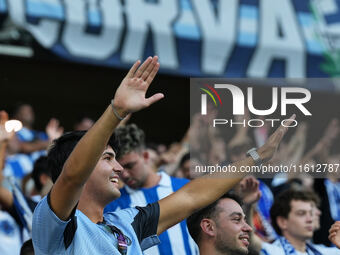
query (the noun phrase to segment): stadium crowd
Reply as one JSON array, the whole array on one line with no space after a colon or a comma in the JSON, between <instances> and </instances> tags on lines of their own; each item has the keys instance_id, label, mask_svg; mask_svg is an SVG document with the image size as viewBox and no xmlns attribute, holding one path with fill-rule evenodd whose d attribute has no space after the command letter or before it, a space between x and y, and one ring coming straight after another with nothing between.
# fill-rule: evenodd
<instances>
[{"instance_id":1,"label":"stadium crowd","mask_svg":"<svg viewBox=\"0 0 340 255\"><path fill-rule=\"evenodd\" d=\"M44 132L34 130L34 109L28 104L19 104L10 117L22 121L23 127L19 132L6 132L5 123L10 118L4 109L0 114L0 254L184 254L226 254L301 255L340 254L340 179L337 171L329 171L323 178L307 173L280 173L271 178L238 175L233 178L224 178L223 173L197 173L189 166L200 165L232 164L237 168L243 165L269 164L274 165L302 165L331 164L339 166L340 155L331 153L340 131L340 122L336 119L331 120L323 134L312 148L307 147L308 123L300 123L298 127L291 130L290 138L284 137L288 129L281 125L276 131L266 126L255 128L239 127L229 142L222 139L217 129L207 127L207 117L198 114L194 115L190 126L179 142L166 146L161 144L147 143L144 131L129 121L128 115L150 106L164 96L159 93L145 99L145 94L159 68L158 57L150 57L142 65L138 60L132 67L114 95L111 103L97 122L85 117L76 123L72 132L65 132L57 119L50 119ZM253 147L257 147L255 154L247 153Z\"/></svg>"}]
</instances>

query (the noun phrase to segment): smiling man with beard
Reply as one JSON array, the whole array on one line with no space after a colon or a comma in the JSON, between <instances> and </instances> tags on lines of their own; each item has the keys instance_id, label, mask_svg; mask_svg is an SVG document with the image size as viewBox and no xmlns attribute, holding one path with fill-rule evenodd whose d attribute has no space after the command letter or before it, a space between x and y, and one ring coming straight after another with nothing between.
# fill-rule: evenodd
<instances>
[{"instance_id":1,"label":"smiling man with beard","mask_svg":"<svg viewBox=\"0 0 340 255\"><path fill-rule=\"evenodd\" d=\"M219 254L228 255L243 255L248 254L249 241L252 229L246 222L244 213L239 198L232 195L226 194L214 203L204 208L190 216L187 220L189 231L194 240L198 244L201 255L215 255Z\"/></svg>"}]
</instances>

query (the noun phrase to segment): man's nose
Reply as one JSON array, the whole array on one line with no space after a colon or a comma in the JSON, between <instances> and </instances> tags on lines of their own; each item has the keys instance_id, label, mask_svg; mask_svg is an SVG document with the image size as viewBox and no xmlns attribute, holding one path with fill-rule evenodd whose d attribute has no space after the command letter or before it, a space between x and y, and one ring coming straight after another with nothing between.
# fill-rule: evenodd
<instances>
[{"instance_id":1,"label":"man's nose","mask_svg":"<svg viewBox=\"0 0 340 255\"><path fill-rule=\"evenodd\" d=\"M113 166L113 170L117 173L120 174L122 174L123 171L124 173L124 168L121 166L117 160L114 160Z\"/></svg>"},{"instance_id":2,"label":"man's nose","mask_svg":"<svg viewBox=\"0 0 340 255\"><path fill-rule=\"evenodd\" d=\"M248 232L252 232L253 230L253 228L249 225L246 223L245 223L242 229L243 231Z\"/></svg>"},{"instance_id":3,"label":"man's nose","mask_svg":"<svg viewBox=\"0 0 340 255\"><path fill-rule=\"evenodd\" d=\"M311 213L312 214L307 214L307 220L308 222L312 222L313 220L313 214Z\"/></svg>"}]
</instances>

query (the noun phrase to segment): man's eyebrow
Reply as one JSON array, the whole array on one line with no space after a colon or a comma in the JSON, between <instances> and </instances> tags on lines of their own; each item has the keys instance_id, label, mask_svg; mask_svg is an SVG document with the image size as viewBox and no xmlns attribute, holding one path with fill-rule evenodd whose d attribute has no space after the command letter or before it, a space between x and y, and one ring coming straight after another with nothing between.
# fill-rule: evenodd
<instances>
[{"instance_id":1,"label":"man's eyebrow","mask_svg":"<svg viewBox=\"0 0 340 255\"><path fill-rule=\"evenodd\" d=\"M107 151L106 151L101 155L103 156L107 155L113 157L115 157L115 153Z\"/></svg>"},{"instance_id":2,"label":"man's eyebrow","mask_svg":"<svg viewBox=\"0 0 340 255\"><path fill-rule=\"evenodd\" d=\"M314 210L312 209L300 209L296 210L296 212L308 212Z\"/></svg>"},{"instance_id":3,"label":"man's eyebrow","mask_svg":"<svg viewBox=\"0 0 340 255\"><path fill-rule=\"evenodd\" d=\"M237 216L241 217L245 217L245 215L239 212L234 212L230 214L229 217Z\"/></svg>"}]
</instances>

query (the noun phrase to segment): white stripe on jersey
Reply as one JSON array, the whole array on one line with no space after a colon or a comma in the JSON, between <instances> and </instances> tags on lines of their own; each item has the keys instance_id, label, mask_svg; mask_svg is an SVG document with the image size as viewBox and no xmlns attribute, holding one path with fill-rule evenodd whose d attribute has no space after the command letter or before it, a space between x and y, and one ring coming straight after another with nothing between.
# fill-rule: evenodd
<instances>
[{"instance_id":1,"label":"white stripe on jersey","mask_svg":"<svg viewBox=\"0 0 340 255\"><path fill-rule=\"evenodd\" d=\"M174 254L185 254L185 247L183 239L182 232L180 224L177 224L172 227L167 230L167 231L169 238L171 244L175 244L176 245L171 245L173 255ZM174 192L171 185L171 181L170 176L162 174L162 181L163 183L167 183L169 185L157 187L157 193L160 200L166 197ZM181 233L180 235L178 234Z\"/></svg>"}]
</instances>

